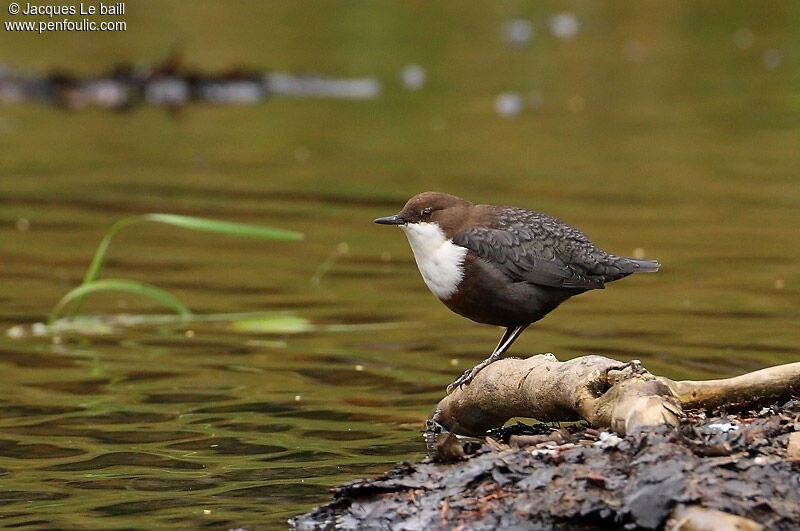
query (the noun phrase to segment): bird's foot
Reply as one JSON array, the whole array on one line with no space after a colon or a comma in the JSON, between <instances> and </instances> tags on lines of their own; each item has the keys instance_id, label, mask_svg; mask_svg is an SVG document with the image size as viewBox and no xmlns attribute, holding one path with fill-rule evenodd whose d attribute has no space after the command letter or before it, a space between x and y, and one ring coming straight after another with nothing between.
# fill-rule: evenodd
<instances>
[{"instance_id":1,"label":"bird's foot","mask_svg":"<svg viewBox=\"0 0 800 531\"><path fill-rule=\"evenodd\" d=\"M466 371L458 378L448 386L446 390L447 394L450 394L454 389L462 387L469 384L483 367L477 366L473 368Z\"/></svg>"},{"instance_id":2,"label":"bird's foot","mask_svg":"<svg viewBox=\"0 0 800 531\"><path fill-rule=\"evenodd\" d=\"M454 390L469 384L481 370L496 361L502 358L504 354L504 351L495 351L493 354L471 369L464 372L461 376L448 386L446 391L449 395Z\"/></svg>"}]
</instances>

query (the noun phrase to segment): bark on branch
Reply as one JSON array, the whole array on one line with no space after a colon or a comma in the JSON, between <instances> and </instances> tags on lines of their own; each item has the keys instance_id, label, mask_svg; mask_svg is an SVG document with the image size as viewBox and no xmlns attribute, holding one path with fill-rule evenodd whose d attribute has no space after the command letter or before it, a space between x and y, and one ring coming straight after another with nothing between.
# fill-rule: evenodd
<instances>
[{"instance_id":1,"label":"bark on branch","mask_svg":"<svg viewBox=\"0 0 800 531\"><path fill-rule=\"evenodd\" d=\"M608 427L621 434L630 433L642 428L659 425L678 426L684 408L713 407L728 403L743 405L770 400L779 400L800 393L800 362L768 368L728 379L704 381L676 381L652 375L637 361L625 363L600 356L584 356L560 363L551 353L523 359L504 359L491 364L480 372L468 386L455 390L440 401L434 419L451 432L469 435L483 435L487 429L500 426L513 417L526 417L545 422L583 419L598 427Z\"/></svg>"}]
</instances>

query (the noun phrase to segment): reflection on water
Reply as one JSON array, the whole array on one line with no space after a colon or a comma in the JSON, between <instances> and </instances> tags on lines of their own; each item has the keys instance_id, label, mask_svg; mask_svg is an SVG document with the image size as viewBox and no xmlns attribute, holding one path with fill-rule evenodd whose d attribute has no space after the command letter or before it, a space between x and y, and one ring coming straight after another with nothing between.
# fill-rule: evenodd
<instances>
[{"instance_id":1,"label":"reflection on water","mask_svg":"<svg viewBox=\"0 0 800 531\"><path fill-rule=\"evenodd\" d=\"M510 11L508 6L443 12L440 5L375 3L358 14L326 11L324 25L309 8L265 3L230 30L182 8L179 18L159 17L175 24L189 16L204 36L220 31L235 47L250 20L278 20L300 36L251 28L260 43L235 49L243 64L266 64L291 71L308 64L330 64L324 71L375 76L383 82L380 98L355 102L278 99L246 108L197 106L176 119L146 108L132 114L60 113L44 107L5 106L0 123L0 328L40 322L60 297L79 282L102 235L115 220L142 212L171 212L280 227L305 232L303 243L276 243L198 234L159 226L132 228L115 239L104 278L133 278L169 290L196 313L229 315L181 324L172 320L114 323L101 320L91 336L63 328L51 336L0 337L0 522L6 526L69 528L236 527L273 528L328 497L328 487L423 456L421 429L448 382L489 354L499 331L455 317L426 291L402 233L375 227L372 219L395 212L414 193L434 188L477 201L542 209L583 229L600 247L625 256L637 248L663 264L662 271L574 298L531 328L514 344L513 355L552 351L562 359L588 353L640 359L653 371L675 378L719 377L800 358L795 334L800 310L800 184L797 178L797 61L790 61L798 7L771 5L770 17L754 6L717 3L660 5L657 11L614 5L567 12L557 5ZM86 312L141 315L163 311L145 300L113 294L87 298ZM241 316L283 311L285 325L273 329ZM505 120L494 107L501 94L514 94L512 112ZM99 49L97 70L112 62L112 50Z\"/></svg>"}]
</instances>

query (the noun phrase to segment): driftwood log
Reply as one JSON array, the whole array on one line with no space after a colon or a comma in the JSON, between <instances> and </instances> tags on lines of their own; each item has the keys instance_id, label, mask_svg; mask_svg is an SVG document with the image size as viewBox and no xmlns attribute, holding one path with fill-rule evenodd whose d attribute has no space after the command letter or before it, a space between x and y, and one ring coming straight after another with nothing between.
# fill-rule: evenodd
<instances>
[{"instance_id":1,"label":"driftwood log","mask_svg":"<svg viewBox=\"0 0 800 531\"><path fill-rule=\"evenodd\" d=\"M551 353L523 359L506 359L495 362L481 371L468 386L455 390L440 401L433 419L451 433L480 436L489 429L501 426L512 417L528 417L543 422L586 420L595 427L608 428L622 435L645 428L662 425L678 426L684 409L713 408L726 404L748 407L781 400L800 394L800 362L772 367L727 379L704 381L676 381L652 375L637 360L625 363L599 356L584 356L560 363Z\"/></svg>"},{"instance_id":2,"label":"driftwood log","mask_svg":"<svg viewBox=\"0 0 800 531\"><path fill-rule=\"evenodd\" d=\"M550 354L496 362L479 373L469 386L456 390L441 400L426 433L432 455L422 463L405 464L377 478L360 480L333 489L334 500L290 521L294 529L404 529L408 530L469 529L583 529L760 530L765 529L794 530L800 527L800 400L790 398L800 394L800 363L786 364L727 379L697 382L672 380L652 375L636 361L625 363L598 356L585 356L561 363ZM529 417L544 422L586 420L593 426L577 423L558 428L549 424L507 426L496 430L481 443L457 438L453 433L482 436L514 417Z\"/></svg>"}]
</instances>

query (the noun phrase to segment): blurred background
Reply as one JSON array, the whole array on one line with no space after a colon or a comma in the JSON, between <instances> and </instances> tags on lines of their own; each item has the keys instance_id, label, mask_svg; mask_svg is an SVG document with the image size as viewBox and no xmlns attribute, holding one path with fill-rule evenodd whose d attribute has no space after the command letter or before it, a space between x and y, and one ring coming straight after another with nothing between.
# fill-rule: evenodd
<instances>
[{"instance_id":1,"label":"blurred background","mask_svg":"<svg viewBox=\"0 0 800 531\"><path fill-rule=\"evenodd\" d=\"M712 378L798 360L797 325L800 314L800 37L800 4L785 2L504 2L340 1L296 2L139 0L107 20L125 22L124 32L0 31L0 366L0 494L3 526L125 528L158 526L284 528L286 519L329 499L328 487L424 457L421 430L448 383L491 351L501 330L456 317L426 291L402 232L372 224L373 218L396 213L410 196L425 190L445 191L478 202L515 205L547 212L583 229L595 243L614 253L659 259L663 270L572 299L526 332L511 349L518 356L551 351L562 360L589 353L642 361L651 371L675 378ZM114 239L102 278L131 278L164 288L208 320L119 323L112 316L165 314L149 300L116 293L88 297L83 311L99 316L94 329L56 331L39 327L57 301L81 279L104 232L121 217L162 211L303 231L303 242L269 242L200 233L152 224L129 227ZM2 21L62 21L64 16L12 16L2 4Z\"/></svg>"}]
</instances>

